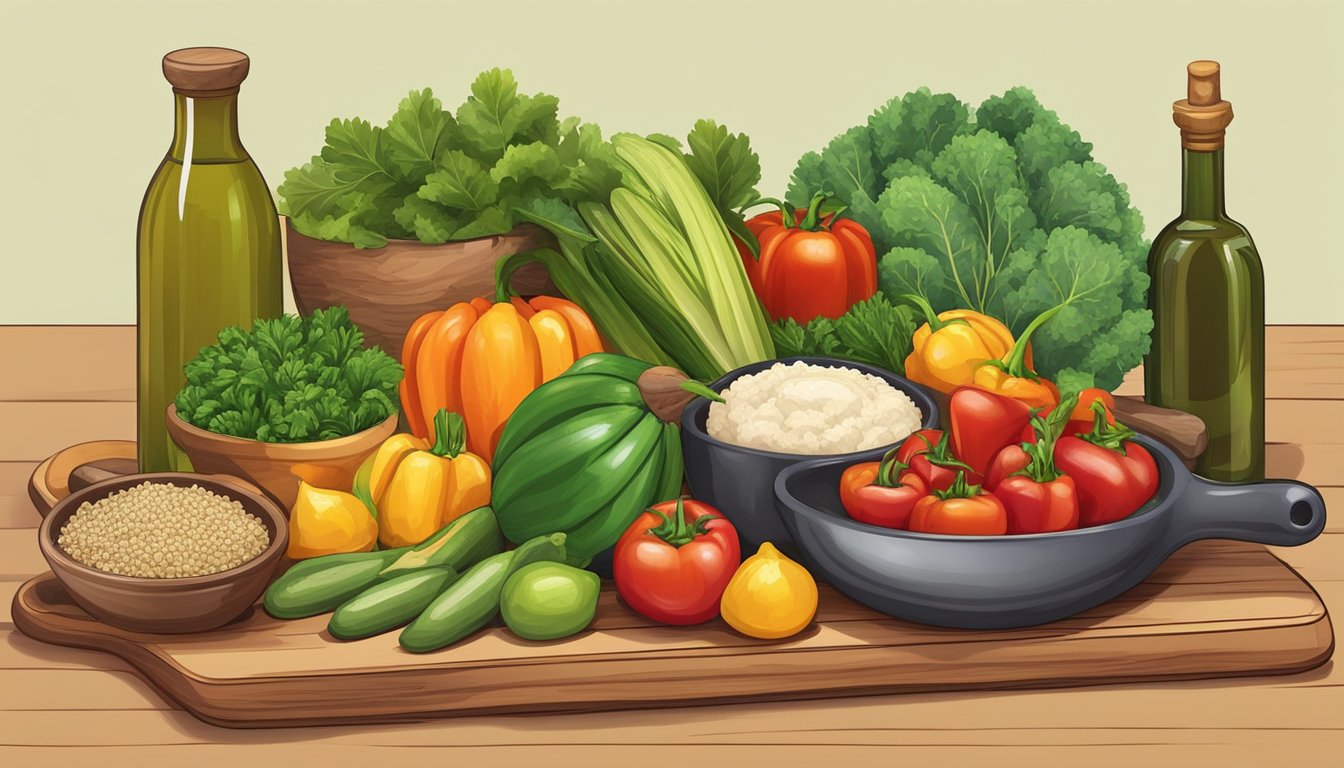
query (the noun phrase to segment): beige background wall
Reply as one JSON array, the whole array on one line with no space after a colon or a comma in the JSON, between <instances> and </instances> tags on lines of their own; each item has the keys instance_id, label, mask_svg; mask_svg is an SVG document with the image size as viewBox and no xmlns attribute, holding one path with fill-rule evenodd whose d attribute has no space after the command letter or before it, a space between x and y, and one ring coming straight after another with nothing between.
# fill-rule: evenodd
<instances>
[{"instance_id":1,"label":"beige background wall","mask_svg":"<svg viewBox=\"0 0 1344 768\"><path fill-rule=\"evenodd\" d=\"M1070 0L872 2L683 0L668 2L329 0L136 1L0 0L5 34L0 50L3 246L0 250L0 323L125 323L134 321L134 234L140 196L171 138L171 92L159 73L159 57L175 47L212 44L241 48L253 57L252 75L242 90L241 134L273 188L285 170L318 151L325 123L338 114L384 121L407 90L428 85L455 106L476 72L492 66L512 67L526 91L544 90L561 97L561 111L598 122L604 129L683 134L696 117L713 117L751 136L765 168L764 190L781 195L798 155L820 146L889 98L925 84L971 102L1025 83L1095 146L1095 156L1127 184L1153 235L1178 209L1179 149L1169 103L1184 94L1184 63L1193 58L1218 58L1224 65L1224 94L1237 108L1228 147L1228 210L1253 231L1266 266L1270 323L1344 323L1344 258L1338 239L1343 172L1338 40L1344 17L1339 0L1170 0L1093 3Z\"/></svg>"}]
</instances>

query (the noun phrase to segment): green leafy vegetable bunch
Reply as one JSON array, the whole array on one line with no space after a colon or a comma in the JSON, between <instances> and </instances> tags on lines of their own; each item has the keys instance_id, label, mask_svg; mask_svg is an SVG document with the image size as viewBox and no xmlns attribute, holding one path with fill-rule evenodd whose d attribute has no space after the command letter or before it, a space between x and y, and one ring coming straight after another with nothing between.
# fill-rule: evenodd
<instances>
[{"instance_id":1,"label":"green leafy vegetable bunch","mask_svg":"<svg viewBox=\"0 0 1344 768\"><path fill-rule=\"evenodd\" d=\"M864 363L904 375L904 361L913 349L913 335L919 324L914 310L903 304L893 304L880 292L869 299L855 304L843 315L833 320L820 316L803 326L791 318L782 318L770 327L778 357L807 356L830 357Z\"/></svg>"},{"instance_id":2,"label":"green leafy vegetable bunch","mask_svg":"<svg viewBox=\"0 0 1344 768\"><path fill-rule=\"evenodd\" d=\"M290 314L273 320L257 320L250 332L233 325L218 333L218 343L202 348L198 356L184 367L187 383L175 399L177 414L188 423L218 434L278 443L319 441L351 435L372 427L397 412L397 389L402 377L402 367L379 348L363 348L364 334L351 322L344 306L318 310L305 319Z\"/></svg>"},{"instance_id":3,"label":"green leafy vegetable bunch","mask_svg":"<svg viewBox=\"0 0 1344 768\"><path fill-rule=\"evenodd\" d=\"M1039 102L1030 90L1020 87L990 98L974 110L953 95L921 89L889 101L861 124L833 139L822 151L805 153L796 166L788 196L791 203L805 205L815 191L825 188L849 206L848 213L871 232L879 255L879 288L888 295L921 294L939 311L961 307L997 316L1018 334L1040 313L1057 305L1065 307L1032 337L1036 369L1066 390L1096 385L1112 390L1148 350L1152 318L1145 301L1148 282L1142 217L1131 205L1126 188L1092 157L1092 146Z\"/></svg>"},{"instance_id":4,"label":"green leafy vegetable bunch","mask_svg":"<svg viewBox=\"0 0 1344 768\"><path fill-rule=\"evenodd\" d=\"M361 248L380 248L390 239L416 239L429 245L506 233L517 223L513 208L552 199L574 202L615 185L619 175L603 160L612 154L597 125L581 123L577 118L558 119L558 98L546 94L522 95L510 70L494 69L481 73L471 85L471 95L454 111L446 110L429 88L410 92L387 123L380 126L359 118L335 119L327 126L325 147L305 165L289 170L278 190L281 212L288 215L299 233L319 239L350 243Z\"/></svg>"}]
</instances>

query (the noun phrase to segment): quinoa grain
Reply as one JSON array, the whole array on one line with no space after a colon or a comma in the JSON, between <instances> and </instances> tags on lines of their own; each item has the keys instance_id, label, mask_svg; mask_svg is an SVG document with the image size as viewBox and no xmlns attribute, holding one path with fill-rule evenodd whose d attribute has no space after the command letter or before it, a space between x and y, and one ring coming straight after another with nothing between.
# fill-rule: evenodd
<instances>
[{"instance_id":1,"label":"quinoa grain","mask_svg":"<svg viewBox=\"0 0 1344 768\"><path fill-rule=\"evenodd\" d=\"M57 542L64 552L81 564L115 574L147 578L181 578L211 574L234 568L257 557L271 541L262 520L250 513L239 502L195 485L184 487L147 481L91 503L85 501L61 529Z\"/></svg>"}]
</instances>

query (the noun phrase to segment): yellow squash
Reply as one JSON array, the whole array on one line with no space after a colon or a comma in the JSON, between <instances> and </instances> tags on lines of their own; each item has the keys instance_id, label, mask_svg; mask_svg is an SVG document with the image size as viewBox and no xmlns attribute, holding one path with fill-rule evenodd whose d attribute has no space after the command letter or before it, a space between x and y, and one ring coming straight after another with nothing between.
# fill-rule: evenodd
<instances>
[{"instance_id":1,"label":"yellow squash","mask_svg":"<svg viewBox=\"0 0 1344 768\"><path fill-rule=\"evenodd\" d=\"M355 494L371 501L378 514L379 541L388 548L418 544L450 522L466 513L490 503L491 468L479 455L465 451L466 429L461 415L440 409L434 418L436 441L433 447L413 435L399 434L388 438L366 462L357 475Z\"/></svg>"},{"instance_id":2,"label":"yellow squash","mask_svg":"<svg viewBox=\"0 0 1344 768\"><path fill-rule=\"evenodd\" d=\"M776 639L789 637L801 631L812 621L818 606L818 590L814 579L803 566L784 556L768 541L760 546L757 553L744 561L730 580L721 599L721 615L730 626L747 636L764 639Z\"/></svg>"},{"instance_id":3,"label":"yellow squash","mask_svg":"<svg viewBox=\"0 0 1344 768\"><path fill-rule=\"evenodd\" d=\"M364 504L351 493L314 487L301 479L294 506L291 510L289 521L289 541L286 554L289 558L297 560L331 554L370 551L378 538L378 525Z\"/></svg>"}]
</instances>

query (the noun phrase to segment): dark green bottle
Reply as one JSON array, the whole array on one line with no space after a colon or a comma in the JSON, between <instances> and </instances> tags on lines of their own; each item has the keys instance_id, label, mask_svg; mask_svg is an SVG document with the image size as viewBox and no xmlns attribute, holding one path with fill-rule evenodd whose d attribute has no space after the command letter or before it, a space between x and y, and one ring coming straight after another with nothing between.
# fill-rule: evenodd
<instances>
[{"instance_id":1,"label":"dark green bottle","mask_svg":"<svg viewBox=\"0 0 1344 768\"><path fill-rule=\"evenodd\" d=\"M163 73L173 86L176 119L173 143L150 183L141 208L137 241L138 287L138 451L141 472L191 470L190 464L165 431L165 413L185 381L182 367L229 325L250 328L254 317L277 317L282 311L282 257L278 216L266 182L239 140L237 112L238 89L249 70L249 59L241 52L220 48L193 48L170 52L163 60Z\"/></svg>"},{"instance_id":2,"label":"dark green bottle","mask_svg":"<svg viewBox=\"0 0 1344 768\"><path fill-rule=\"evenodd\" d=\"M1248 482L1264 479L1264 296L1262 264L1248 230L1226 215L1224 204L1224 134L1233 117L1230 103L1221 100L1218 63L1198 60L1188 66L1188 98L1174 103L1174 120L1181 129L1183 150L1182 213L1156 237L1149 256L1150 304L1154 319L1151 349L1145 364L1146 399L1153 404L1190 412L1200 417L1208 427L1210 441L1195 470L1208 479L1229 482Z\"/></svg>"}]
</instances>

